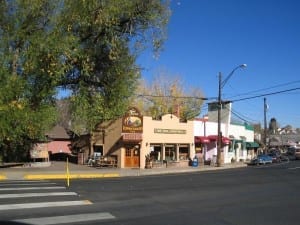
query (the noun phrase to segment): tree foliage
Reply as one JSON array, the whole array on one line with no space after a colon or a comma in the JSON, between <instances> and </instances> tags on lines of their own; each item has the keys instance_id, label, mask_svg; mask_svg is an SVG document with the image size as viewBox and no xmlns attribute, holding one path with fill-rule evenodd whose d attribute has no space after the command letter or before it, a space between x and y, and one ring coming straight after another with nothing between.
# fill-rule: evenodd
<instances>
[{"instance_id":1,"label":"tree foliage","mask_svg":"<svg viewBox=\"0 0 300 225\"><path fill-rule=\"evenodd\" d=\"M170 76L166 73L162 72L154 78L154 80L148 86L142 80L138 89L137 90L137 96L139 97L136 101L136 105L141 108L144 115L152 116L155 119L160 119L162 115L169 113L178 116L182 122L183 121L193 119L199 115L201 111L201 107L203 103L203 96L198 88L191 88L187 91L183 90L183 80L179 77L174 76Z\"/></svg>"},{"instance_id":2,"label":"tree foliage","mask_svg":"<svg viewBox=\"0 0 300 225\"><path fill-rule=\"evenodd\" d=\"M141 51L150 46L154 52L159 52L165 38L165 29L170 14L167 1L153 0L88 0L51 0L0 0L0 83L1 87L0 106L0 144L7 147L15 142L19 144L29 140L36 140L41 138L47 129L51 127L56 120L55 100L58 90L65 89L70 93L71 117L73 130L79 134L86 131L91 131L96 123L121 116L128 106L128 102L134 91L141 71L135 62L137 56Z\"/></svg>"},{"instance_id":3,"label":"tree foliage","mask_svg":"<svg viewBox=\"0 0 300 225\"><path fill-rule=\"evenodd\" d=\"M65 55L65 62L70 68L64 77L61 81L61 86L72 91L71 103L72 109L72 127L74 132L81 133L88 132L92 130L97 122L113 119L122 115L128 107L130 98L134 92L141 71L135 63L137 54L151 43L153 48L154 52L159 52L165 37L164 28L167 23L169 14L167 5L161 3L161 1L154 0L144 1L139 0L129 1L118 0L114 1L76 1L70 0L64 2L65 6L62 11L62 16L59 22L62 26L63 30L72 37L76 37L76 41L72 50Z\"/></svg>"}]
</instances>

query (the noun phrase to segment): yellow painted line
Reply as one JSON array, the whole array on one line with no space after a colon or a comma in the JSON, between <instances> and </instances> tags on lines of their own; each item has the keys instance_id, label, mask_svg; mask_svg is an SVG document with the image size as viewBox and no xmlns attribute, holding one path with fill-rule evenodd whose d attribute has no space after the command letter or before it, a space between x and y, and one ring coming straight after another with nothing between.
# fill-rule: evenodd
<instances>
[{"instance_id":1,"label":"yellow painted line","mask_svg":"<svg viewBox=\"0 0 300 225\"><path fill-rule=\"evenodd\" d=\"M121 176L117 173L109 173L105 174L68 174L70 175L64 174L30 174L24 175L24 179L30 180L43 179L65 179L69 177L71 179L90 178L104 178L115 177L119 177Z\"/></svg>"},{"instance_id":2,"label":"yellow painted line","mask_svg":"<svg viewBox=\"0 0 300 225\"><path fill-rule=\"evenodd\" d=\"M7 179L6 175L0 174L0 180L6 180Z\"/></svg>"}]
</instances>

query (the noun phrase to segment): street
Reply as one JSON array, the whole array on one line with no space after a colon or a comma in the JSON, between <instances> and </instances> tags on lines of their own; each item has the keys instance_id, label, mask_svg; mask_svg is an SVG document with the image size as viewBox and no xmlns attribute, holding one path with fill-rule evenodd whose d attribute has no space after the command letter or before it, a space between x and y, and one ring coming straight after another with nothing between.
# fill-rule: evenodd
<instances>
[{"instance_id":1,"label":"street","mask_svg":"<svg viewBox=\"0 0 300 225\"><path fill-rule=\"evenodd\" d=\"M27 180L27 185L18 183L1 182L0 205L25 202L30 203L37 203L36 208L20 209L10 209L0 208L0 215L2 220L14 220L31 224L60 224L64 223L75 224L112 224L133 225L142 224L146 225L155 224L167 225L196 224L218 224L223 225L238 224L253 225L258 224L271 225L294 225L298 224L298 213L300 197L300 160L286 163L261 166L251 166L243 168L213 171L179 174L116 178L80 180L71 180L70 187L64 190L65 182L61 180L53 181L52 185L44 181L36 182L42 187L55 187L55 192L49 188L39 189L34 193L51 192L53 196L48 195L26 196L17 198L7 193L17 193L34 192L30 190L15 191L12 187L16 185L20 187L30 187L34 185ZM60 206L43 207L42 202L52 202L57 201L67 206Z\"/></svg>"}]
</instances>

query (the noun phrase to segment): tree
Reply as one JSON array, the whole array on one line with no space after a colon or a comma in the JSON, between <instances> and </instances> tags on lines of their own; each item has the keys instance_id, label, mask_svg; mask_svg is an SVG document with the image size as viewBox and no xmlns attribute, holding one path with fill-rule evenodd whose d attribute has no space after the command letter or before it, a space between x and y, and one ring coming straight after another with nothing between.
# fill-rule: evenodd
<instances>
[{"instance_id":1,"label":"tree","mask_svg":"<svg viewBox=\"0 0 300 225\"><path fill-rule=\"evenodd\" d=\"M6 148L15 142L19 144L29 140L38 140L56 121L55 103L58 89L64 89L70 92L69 98L71 111L72 127L77 134L93 130L95 124L104 120L117 118L123 114L127 108L129 99L134 92L140 73L140 69L135 62L137 55L151 44L154 52L159 52L165 38L165 29L169 16L168 2L157 0L116 0L112 1L102 0L52 0L1 0L0 9L0 61L1 65L0 76L1 91L0 104L1 125L0 130L0 144Z\"/></svg>"},{"instance_id":2,"label":"tree","mask_svg":"<svg viewBox=\"0 0 300 225\"><path fill-rule=\"evenodd\" d=\"M121 0L109 1L76 1L70 0L64 2L65 6L62 11L62 16L59 21L62 26L61 28L66 34L76 38L71 50L64 54L66 63L70 68L64 77L61 81L61 86L72 91L72 95L70 99L72 110L72 129L77 133L84 133L93 130L96 123L116 118L122 116L129 104L129 100L135 90L137 84L137 80L140 76L140 69L135 63L136 56L142 50L149 46L148 43L152 43L153 50L158 53L165 37L164 28L168 21L169 12L167 3L156 0L152 0L144 1L140 0L128 1Z\"/></svg>"},{"instance_id":3,"label":"tree","mask_svg":"<svg viewBox=\"0 0 300 225\"><path fill-rule=\"evenodd\" d=\"M141 108L144 115L151 116L155 119L160 119L162 115L169 113L177 116L182 121L193 119L199 115L201 111L201 106L203 103L203 96L198 89L194 88L189 88L189 92L185 92L182 87L184 86L182 81L179 77L169 76L165 73L162 72L154 78L153 82L148 85L146 85L144 81L141 81L138 89L137 90L139 98L137 99L135 104L140 108Z\"/></svg>"},{"instance_id":4,"label":"tree","mask_svg":"<svg viewBox=\"0 0 300 225\"><path fill-rule=\"evenodd\" d=\"M34 1L30 2L22 1L1 1L0 8L0 78L1 91L0 96L0 146L2 156L8 160L20 160L27 156L27 151L30 149L31 143L43 138L44 131L48 129L55 121L55 107L52 96L54 92L52 84L55 83L51 77L51 73L56 70L58 66L51 66L51 60L47 60L51 54L50 51L54 45L51 35L47 35L44 23L50 26L50 24L47 20L47 16L44 11L47 7L47 13L53 9L50 3Z\"/></svg>"}]
</instances>

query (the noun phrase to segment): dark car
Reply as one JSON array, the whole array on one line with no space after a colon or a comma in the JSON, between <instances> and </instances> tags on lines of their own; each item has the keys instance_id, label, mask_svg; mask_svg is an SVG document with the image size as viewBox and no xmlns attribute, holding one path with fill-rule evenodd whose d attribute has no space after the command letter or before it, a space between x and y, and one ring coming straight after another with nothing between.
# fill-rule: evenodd
<instances>
[{"instance_id":1,"label":"dark car","mask_svg":"<svg viewBox=\"0 0 300 225\"><path fill-rule=\"evenodd\" d=\"M272 162L274 163L278 163L282 161L282 158L280 153L278 152L274 152L276 151L269 153L268 155L272 158Z\"/></svg>"},{"instance_id":2,"label":"dark car","mask_svg":"<svg viewBox=\"0 0 300 225\"><path fill-rule=\"evenodd\" d=\"M296 154L295 156L296 148L294 147L289 147L286 152L285 154L288 158L290 160L296 160Z\"/></svg>"}]
</instances>

